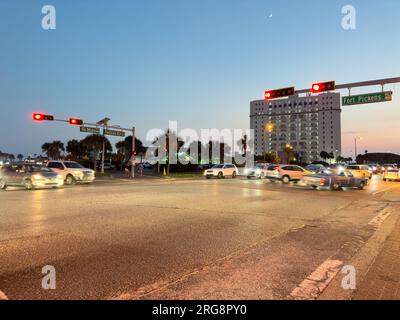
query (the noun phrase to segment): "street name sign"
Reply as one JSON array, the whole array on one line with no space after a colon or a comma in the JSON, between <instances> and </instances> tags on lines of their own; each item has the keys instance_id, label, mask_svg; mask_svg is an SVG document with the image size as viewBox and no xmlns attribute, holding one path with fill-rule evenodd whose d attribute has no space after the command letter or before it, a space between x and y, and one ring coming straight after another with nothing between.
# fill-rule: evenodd
<instances>
[{"instance_id":1,"label":"street name sign","mask_svg":"<svg viewBox=\"0 0 400 320\"><path fill-rule=\"evenodd\" d=\"M392 101L392 93L391 91L387 91L385 92L372 93L368 94L358 95L342 97L342 105L346 106L353 105L365 104L376 103Z\"/></svg>"},{"instance_id":2,"label":"street name sign","mask_svg":"<svg viewBox=\"0 0 400 320\"><path fill-rule=\"evenodd\" d=\"M96 134L99 134L100 132L100 128L93 127L89 127L81 126L80 129L81 132Z\"/></svg>"},{"instance_id":3,"label":"street name sign","mask_svg":"<svg viewBox=\"0 0 400 320\"><path fill-rule=\"evenodd\" d=\"M116 130L104 129L104 135L109 135L114 136L125 137L125 133L124 131Z\"/></svg>"}]
</instances>

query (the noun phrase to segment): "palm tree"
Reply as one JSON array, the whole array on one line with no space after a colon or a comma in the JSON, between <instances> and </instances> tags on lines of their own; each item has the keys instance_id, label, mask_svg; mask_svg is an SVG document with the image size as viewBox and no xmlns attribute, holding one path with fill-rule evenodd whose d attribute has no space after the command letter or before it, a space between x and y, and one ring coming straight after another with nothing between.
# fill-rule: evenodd
<instances>
[{"instance_id":1,"label":"palm tree","mask_svg":"<svg viewBox=\"0 0 400 320\"><path fill-rule=\"evenodd\" d=\"M24 159L24 155L20 154L18 154L17 157L18 160L21 161Z\"/></svg>"},{"instance_id":2,"label":"palm tree","mask_svg":"<svg viewBox=\"0 0 400 320\"><path fill-rule=\"evenodd\" d=\"M86 154L87 149L85 145L82 142L75 139L74 139L67 142L66 150L69 154L71 159L75 160L79 160L83 158Z\"/></svg>"},{"instance_id":3,"label":"palm tree","mask_svg":"<svg viewBox=\"0 0 400 320\"><path fill-rule=\"evenodd\" d=\"M177 151L184 145L184 143L181 138L178 137L175 132L173 132L169 129L167 129L164 134L156 138L153 142L153 144L154 144L158 143L161 139L161 141L165 142L165 146L162 145L158 147L164 147L166 153L167 171L168 176L170 172L170 160L169 162L170 156L170 138L172 141L176 141ZM178 155L177 153L173 156L175 156L177 160L176 163L178 160ZM158 161L158 172L159 170L159 163ZM156 152L156 156L158 156L158 152Z\"/></svg>"},{"instance_id":4,"label":"palm tree","mask_svg":"<svg viewBox=\"0 0 400 320\"><path fill-rule=\"evenodd\" d=\"M46 143L42 145L42 149L47 155L49 159L51 159L56 160L61 158L61 152L64 152L65 150L64 143L61 143L63 142L57 140L50 143Z\"/></svg>"},{"instance_id":5,"label":"palm tree","mask_svg":"<svg viewBox=\"0 0 400 320\"><path fill-rule=\"evenodd\" d=\"M122 158L124 162L128 162L132 155L132 136L130 135L125 138L125 139L120 141L116 143L117 155L121 158ZM143 156L146 152L147 148L143 145L142 141L136 138L135 139L135 153L138 155Z\"/></svg>"},{"instance_id":6,"label":"palm tree","mask_svg":"<svg viewBox=\"0 0 400 320\"><path fill-rule=\"evenodd\" d=\"M96 134L91 134L93 135L89 135L80 142L85 146L87 151L93 153L93 160L94 168L95 172L97 170L97 166L96 165L97 159L100 153L103 149L103 142L105 145L105 149L106 153L107 151L111 152L112 150L112 146L108 139L105 136Z\"/></svg>"},{"instance_id":7,"label":"palm tree","mask_svg":"<svg viewBox=\"0 0 400 320\"><path fill-rule=\"evenodd\" d=\"M320 154L320 156L324 161L329 158L329 153L325 151L321 151Z\"/></svg>"}]
</instances>

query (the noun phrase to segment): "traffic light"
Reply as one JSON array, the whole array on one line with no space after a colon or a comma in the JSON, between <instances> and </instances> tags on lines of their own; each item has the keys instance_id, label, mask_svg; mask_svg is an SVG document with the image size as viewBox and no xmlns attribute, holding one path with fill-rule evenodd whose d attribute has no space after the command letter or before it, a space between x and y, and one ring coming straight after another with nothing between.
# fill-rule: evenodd
<instances>
[{"instance_id":1,"label":"traffic light","mask_svg":"<svg viewBox=\"0 0 400 320\"><path fill-rule=\"evenodd\" d=\"M327 82L319 83L315 83L312 85L312 89L311 89L313 93L317 93L326 91L330 91L335 90L336 86L335 85L335 81L331 81Z\"/></svg>"},{"instance_id":2,"label":"traffic light","mask_svg":"<svg viewBox=\"0 0 400 320\"><path fill-rule=\"evenodd\" d=\"M38 121L52 121L54 120L54 116L50 115L47 115L39 113L33 113L33 120Z\"/></svg>"},{"instance_id":3,"label":"traffic light","mask_svg":"<svg viewBox=\"0 0 400 320\"><path fill-rule=\"evenodd\" d=\"M81 125L79 126L83 125L83 120L75 118L70 118L69 120L69 124L74 125Z\"/></svg>"},{"instance_id":4,"label":"traffic light","mask_svg":"<svg viewBox=\"0 0 400 320\"><path fill-rule=\"evenodd\" d=\"M265 98L266 100L275 99L277 98L291 96L295 94L295 87L287 87L289 88L285 88L273 90L269 90L265 91Z\"/></svg>"}]
</instances>

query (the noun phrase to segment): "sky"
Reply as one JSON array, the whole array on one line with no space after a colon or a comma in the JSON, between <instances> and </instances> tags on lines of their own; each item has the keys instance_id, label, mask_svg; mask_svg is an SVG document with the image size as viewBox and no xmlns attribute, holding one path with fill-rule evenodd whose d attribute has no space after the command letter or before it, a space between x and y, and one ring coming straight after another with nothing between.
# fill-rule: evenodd
<instances>
[{"instance_id":1,"label":"sky","mask_svg":"<svg viewBox=\"0 0 400 320\"><path fill-rule=\"evenodd\" d=\"M400 31L400 0L282 0L278 1L256 0L63 0L0 0L0 145L0 151L26 155L40 153L43 142L85 138L77 127L48 122L39 123L31 121L31 112L40 111L63 119L77 117L89 122L95 122L107 116L113 124L136 128L138 138L144 140L147 131L153 128L167 128L169 120L177 120L179 129L224 128L250 128L249 105L251 100L262 99L266 89L294 86L301 89L310 87L313 82L333 80L343 83L400 76L400 43L397 38ZM358 143L359 150L400 153L400 85L387 85L385 89L394 91L393 102L342 108L342 154L352 157L354 136L362 138ZM341 7L349 4L356 8L356 30L343 30ZM56 8L56 30L42 30L42 7L49 4ZM375 92L382 89L372 87L351 92ZM113 144L118 138L111 138Z\"/></svg>"}]
</instances>

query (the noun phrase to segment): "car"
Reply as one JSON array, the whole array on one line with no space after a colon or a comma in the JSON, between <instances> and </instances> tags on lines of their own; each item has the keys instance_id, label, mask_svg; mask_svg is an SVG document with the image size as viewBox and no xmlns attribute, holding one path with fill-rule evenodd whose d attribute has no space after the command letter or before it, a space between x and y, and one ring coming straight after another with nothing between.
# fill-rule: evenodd
<instances>
[{"instance_id":1,"label":"car","mask_svg":"<svg viewBox=\"0 0 400 320\"><path fill-rule=\"evenodd\" d=\"M383 174L383 181L395 181L400 180L400 170L398 169L387 169Z\"/></svg>"},{"instance_id":2,"label":"car","mask_svg":"<svg viewBox=\"0 0 400 320\"><path fill-rule=\"evenodd\" d=\"M104 165L104 170L115 170L115 166L111 163L109 162L105 162ZM98 169L100 170L102 166L102 164L100 163L98 163L97 166Z\"/></svg>"},{"instance_id":3,"label":"car","mask_svg":"<svg viewBox=\"0 0 400 320\"><path fill-rule=\"evenodd\" d=\"M261 163L257 163L254 168L246 168L244 171L244 173L248 180L249 179L254 178L258 178L260 179L265 178L269 164Z\"/></svg>"},{"instance_id":4,"label":"car","mask_svg":"<svg viewBox=\"0 0 400 320\"><path fill-rule=\"evenodd\" d=\"M56 161L52 160L47 162L47 167L51 169L63 177L66 185L71 185L77 183L83 183L88 184L92 183L95 179L95 171L84 167L77 162L73 161Z\"/></svg>"},{"instance_id":5,"label":"car","mask_svg":"<svg viewBox=\"0 0 400 320\"><path fill-rule=\"evenodd\" d=\"M350 165L346 166L346 171L348 171L352 173L355 177L360 178L366 178L371 179L372 177L372 169L367 165L360 165L356 164L358 165Z\"/></svg>"},{"instance_id":6,"label":"car","mask_svg":"<svg viewBox=\"0 0 400 320\"><path fill-rule=\"evenodd\" d=\"M236 178L238 174L238 170L236 166L233 164L217 164L219 165L215 165L211 168L204 171L204 176L208 179L215 177L222 179L222 178L229 177Z\"/></svg>"},{"instance_id":7,"label":"car","mask_svg":"<svg viewBox=\"0 0 400 320\"><path fill-rule=\"evenodd\" d=\"M398 168L396 164L384 164L383 166L383 170L387 171L386 170L396 169Z\"/></svg>"},{"instance_id":8,"label":"car","mask_svg":"<svg viewBox=\"0 0 400 320\"><path fill-rule=\"evenodd\" d=\"M327 169L324 165L320 164L311 164L307 166L306 165L305 170L316 173L322 171L326 170Z\"/></svg>"},{"instance_id":9,"label":"car","mask_svg":"<svg viewBox=\"0 0 400 320\"><path fill-rule=\"evenodd\" d=\"M370 164L368 165L372 171L372 174L380 174L384 172L383 166L382 168L379 164Z\"/></svg>"},{"instance_id":10,"label":"car","mask_svg":"<svg viewBox=\"0 0 400 320\"><path fill-rule=\"evenodd\" d=\"M266 178L270 180L271 182L280 181L285 184L287 184L292 181L297 182L301 180L303 176L308 174L312 174L312 172L308 171L301 167L296 165L285 164L283 165L270 165L267 170Z\"/></svg>"},{"instance_id":11,"label":"car","mask_svg":"<svg viewBox=\"0 0 400 320\"><path fill-rule=\"evenodd\" d=\"M24 187L28 190L31 190L35 188L39 188L52 187L54 188L63 186L64 182L63 176L59 175L50 169L45 166L41 165L33 164L17 163L3 166L0 170L0 189L5 189L9 186L20 186Z\"/></svg>"},{"instance_id":12,"label":"car","mask_svg":"<svg viewBox=\"0 0 400 320\"><path fill-rule=\"evenodd\" d=\"M345 187L348 188L357 188L361 190L368 184L368 178L358 178L353 175L350 171L345 170L341 171L333 170L327 170L311 175L305 175L301 182L303 185L312 187L313 189L324 188L328 188L331 190L340 190Z\"/></svg>"}]
</instances>

